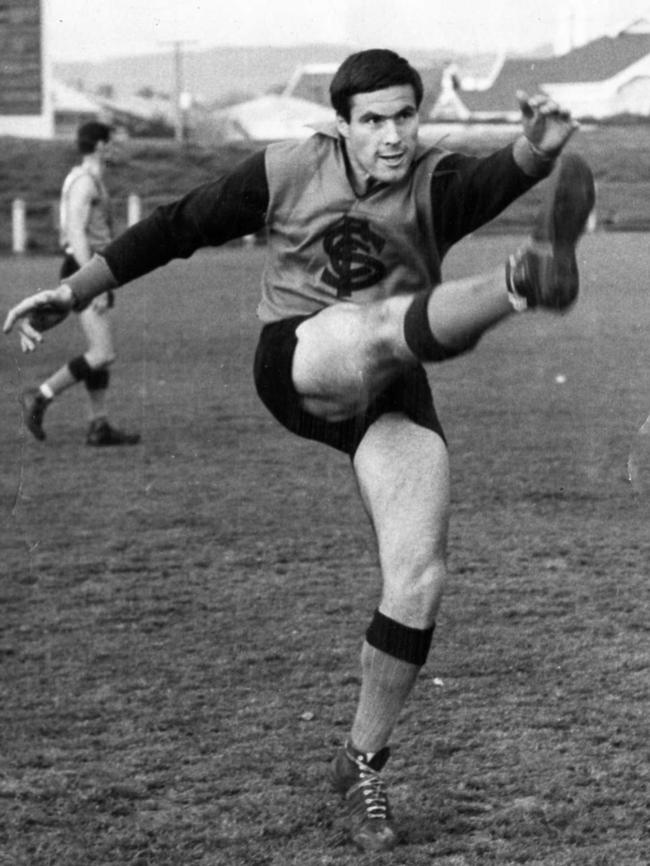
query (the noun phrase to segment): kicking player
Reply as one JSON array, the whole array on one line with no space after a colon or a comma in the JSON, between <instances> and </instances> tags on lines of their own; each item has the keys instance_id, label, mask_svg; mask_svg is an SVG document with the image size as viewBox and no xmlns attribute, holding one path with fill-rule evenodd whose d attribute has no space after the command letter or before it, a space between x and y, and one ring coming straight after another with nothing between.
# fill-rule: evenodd
<instances>
[{"instance_id":1,"label":"kicking player","mask_svg":"<svg viewBox=\"0 0 650 866\"><path fill-rule=\"evenodd\" d=\"M86 441L90 446L133 445L140 441L139 434L122 432L108 423L106 405L110 374L108 368L114 362L115 354L110 322L110 310L113 305L113 293L108 291L96 297L79 316L79 321L88 345L86 352L75 357L51 375L37 388L26 389L21 396L24 422L35 438L43 441L46 437L43 424L45 411L54 398L73 385L83 382L89 398L90 418ZM60 238L64 256L60 271L60 280L65 280L110 243L112 236L111 202L103 178L111 144L111 128L105 124L93 121L78 127L77 146L82 158L81 163L71 170L63 183L60 204Z\"/></svg>"},{"instance_id":2,"label":"kicking player","mask_svg":"<svg viewBox=\"0 0 650 866\"><path fill-rule=\"evenodd\" d=\"M72 310L81 311L100 293L114 289L178 257L188 257L198 248L267 229L267 257L258 312L263 325L255 359L255 382L262 401L288 430L348 453L362 501L376 535L382 583L381 600L370 621L361 650L361 688L348 739L333 758L330 781L346 800L352 840L364 851L388 851L398 842L383 775L394 727L428 655L445 582L450 487L448 451L422 363L438 362L473 348L483 333L508 317L530 309L569 310L578 294L575 248L594 203L592 172L577 155L558 156L578 125L548 97L520 95L523 133L511 144L481 159L418 144L418 110L422 96L421 78L405 59L386 49L352 54L340 67L330 87L337 123L302 142L273 143L222 178L200 187L132 227L59 288L38 293L19 303L6 317L6 332L18 323L24 349L32 350L41 339L40 330ZM453 244L492 218L548 174L547 196L531 239L492 274L441 283L441 260Z\"/></svg>"}]
</instances>

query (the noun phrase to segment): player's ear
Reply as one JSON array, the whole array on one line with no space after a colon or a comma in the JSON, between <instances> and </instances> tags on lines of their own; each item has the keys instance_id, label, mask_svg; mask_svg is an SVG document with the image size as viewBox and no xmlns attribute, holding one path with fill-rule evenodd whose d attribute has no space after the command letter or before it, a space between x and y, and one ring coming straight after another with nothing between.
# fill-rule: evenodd
<instances>
[{"instance_id":1,"label":"player's ear","mask_svg":"<svg viewBox=\"0 0 650 866\"><path fill-rule=\"evenodd\" d=\"M342 115L336 113L336 127L338 132L342 137L347 139L349 136L349 124Z\"/></svg>"}]
</instances>

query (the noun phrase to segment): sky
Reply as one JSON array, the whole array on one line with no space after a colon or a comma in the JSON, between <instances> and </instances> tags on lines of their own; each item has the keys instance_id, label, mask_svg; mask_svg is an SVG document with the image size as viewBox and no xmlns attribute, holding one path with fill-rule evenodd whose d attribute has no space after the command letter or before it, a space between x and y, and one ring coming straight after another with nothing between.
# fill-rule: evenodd
<instances>
[{"instance_id":1,"label":"sky","mask_svg":"<svg viewBox=\"0 0 650 866\"><path fill-rule=\"evenodd\" d=\"M43 0L47 26L49 54L54 61L93 60L143 53L156 53L168 49L170 41L184 41L186 50L200 50L215 46L288 45L315 43L349 44L352 48L379 47L423 49L448 49L466 53L504 50L521 53L555 41L559 33L573 31L576 40L585 41L603 34L608 28L621 27L639 15L650 14L650 0L466 0L310 0L180 0Z\"/></svg>"}]
</instances>

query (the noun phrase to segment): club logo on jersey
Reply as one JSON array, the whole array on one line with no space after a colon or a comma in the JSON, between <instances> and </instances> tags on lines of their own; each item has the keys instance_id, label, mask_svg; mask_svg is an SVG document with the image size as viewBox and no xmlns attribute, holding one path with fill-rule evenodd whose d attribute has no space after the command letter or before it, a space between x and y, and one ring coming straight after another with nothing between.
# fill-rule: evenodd
<instances>
[{"instance_id":1,"label":"club logo on jersey","mask_svg":"<svg viewBox=\"0 0 650 866\"><path fill-rule=\"evenodd\" d=\"M353 292L371 287L381 281L386 276L386 267L376 256L385 245L385 239L371 228L367 220L344 216L329 228L324 237L323 246L329 258L329 264L323 272L322 279L328 285L336 289L338 298L350 297Z\"/></svg>"}]
</instances>

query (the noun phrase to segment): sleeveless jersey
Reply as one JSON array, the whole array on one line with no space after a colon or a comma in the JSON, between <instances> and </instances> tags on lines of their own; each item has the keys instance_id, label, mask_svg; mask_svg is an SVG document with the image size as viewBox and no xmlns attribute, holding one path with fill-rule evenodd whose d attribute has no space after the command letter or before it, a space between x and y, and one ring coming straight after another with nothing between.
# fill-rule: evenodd
<instances>
[{"instance_id":1,"label":"sleeveless jersey","mask_svg":"<svg viewBox=\"0 0 650 866\"><path fill-rule=\"evenodd\" d=\"M267 257L262 279L262 296L257 313L264 323L299 315L307 315L340 301L364 303L402 293L413 293L440 283L440 258L434 242L431 201L431 177L436 164L447 152L434 148L418 148L411 170L402 181L392 184L379 184L364 195L357 195L348 180L342 142L335 133L323 129L303 142L280 142L269 145L266 151L266 171L269 189L269 205L267 213Z\"/></svg>"},{"instance_id":2,"label":"sleeveless jersey","mask_svg":"<svg viewBox=\"0 0 650 866\"><path fill-rule=\"evenodd\" d=\"M109 195L103 182L84 166L80 165L73 168L65 178L62 189L60 203L60 245L66 253L72 254L67 233L68 207L71 188L78 179L85 175L91 178L96 190L92 200L86 231L88 241L93 252L98 252L108 245L112 238L112 215Z\"/></svg>"}]
</instances>

